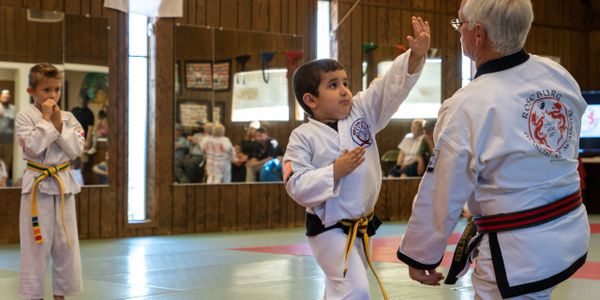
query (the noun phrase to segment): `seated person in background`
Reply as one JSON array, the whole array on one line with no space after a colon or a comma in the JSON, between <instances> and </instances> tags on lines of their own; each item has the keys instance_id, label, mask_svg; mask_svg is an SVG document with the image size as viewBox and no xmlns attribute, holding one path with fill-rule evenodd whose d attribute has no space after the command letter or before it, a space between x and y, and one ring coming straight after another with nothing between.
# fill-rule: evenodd
<instances>
[{"instance_id":1,"label":"seated person in background","mask_svg":"<svg viewBox=\"0 0 600 300\"><path fill-rule=\"evenodd\" d=\"M241 146L239 145L235 145L234 147L236 155L236 160L232 161L232 172L231 170L232 176L232 182L244 182L246 178L246 169L245 164L248 159L247 155L241 151Z\"/></svg>"},{"instance_id":2,"label":"seated person in background","mask_svg":"<svg viewBox=\"0 0 600 300\"><path fill-rule=\"evenodd\" d=\"M224 136L225 128L221 123L218 122L214 124L213 135L206 140L202 147L202 149L206 155L206 165L207 183L227 183L231 182L231 167L232 161L236 160L235 151L231 142L228 137Z\"/></svg>"},{"instance_id":3,"label":"seated person in background","mask_svg":"<svg viewBox=\"0 0 600 300\"><path fill-rule=\"evenodd\" d=\"M190 144L184 135L183 136L182 129L178 123L175 128L174 145L174 173L177 183L188 183L189 179L186 175L184 171L184 167L183 161L184 157L188 154Z\"/></svg>"},{"instance_id":4,"label":"seated person in background","mask_svg":"<svg viewBox=\"0 0 600 300\"><path fill-rule=\"evenodd\" d=\"M84 179L82 171L82 161L80 157L75 158L77 159L72 160L70 165L70 169L74 177L81 187L82 186L84 185Z\"/></svg>"},{"instance_id":5,"label":"seated person in background","mask_svg":"<svg viewBox=\"0 0 600 300\"><path fill-rule=\"evenodd\" d=\"M183 161L183 166L185 174L191 183L199 183L203 181L204 173L204 167L205 155L202 150L202 146L205 142L207 140L207 136L204 132L204 123L201 123L199 128L194 134L187 137L187 139L190 145L188 155L184 156Z\"/></svg>"},{"instance_id":6,"label":"seated person in background","mask_svg":"<svg viewBox=\"0 0 600 300\"><path fill-rule=\"evenodd\" d=\"M257 128L256 139L260 144L260 147L258 152L255 157L249 159L246 164L246 181L251 182L255 181L258 177L258 173L262 170L264 163L274 158L278 158L281 160L283 153L282 149L279 146L277 141L269 136L265 127L262 127L258 129Z\"/></svg>"},{"instance_id":7,"label":"seated person in background","mask_svg":"<svg viewBox=\"0 0 600 300\"><path fill-rule=\"evenodd\" d=\"M2 159L0 159L0 187L5 187L7 186L8 176L8 171L6 165Z\"/></svg>"},{"instance_id":8,"label":"seated person in background","mask_svg":"<svg viewBox=\"0 0 600 300\"><path fill-rule=\"evenodd\" d=\"M93 166L93 171L98 177L98 184L108 184L108 167L109 151L105 152L105 160Z\"/></svg>"},{"instance_id":9,"label":"seated person in background","mask_svg":"<svg viewBox=\"0 0 600 300\"><path fill-rule=\"evenodd\" d=\"M418 164L417 159L417 155L423 136L423 128L426 120L421 119L414 119L411 124L411 132L404 137L398 147L400 151L397 159L396 166L394 166L390 172L390 175L394 177L403 177L418 176L417 168Z\"/></svg>"},{"instance_id":10,"label":"seated person in background","mask_svg":"<svg viewBox=\"0 0 600 300\"><path fill-rule=\"evenodd\" d=\"M424 127L424 135L421 142L418 152L417 157L418 166L417 167L418 172L418 176L423 176L424 173L428 164L434 148L433 133L435 127L436 121L432 120L433 121L427 121Z\"/></svg>"},{"instance_id":11,"label":"seated person in background","mask_svg":"<svg viewBox=\"0 0 600 300\"><path fill-rule=\"evenodd\" d=\"M241 143L241 151L248 157L244 163L244 170L246 167L247 160L257 157L260 151L261 144L256 139L257 133L257 129L260 128L260 122L256 121L252 121L246 129L246 134L243 139ZM245 181L255 181L254 177L249 177L247 170L244 171L245 177Z\"/></svg>"},{"instance_id":12,"label":"seated person in background","mask_svg":"<svg viewBox=\"0 0 600 300\"><path fill-rule=\"evenodd\" d=\"M92 139L90 148L85 152L88 152L86 153L91 155L95 153L96 151L97 146L98 138L103 138L107 137L108 131L108 124L106 111L102 110L100 110L98 114L98 122L95 129L92 134Z\"/></svg>"}]
</instances>

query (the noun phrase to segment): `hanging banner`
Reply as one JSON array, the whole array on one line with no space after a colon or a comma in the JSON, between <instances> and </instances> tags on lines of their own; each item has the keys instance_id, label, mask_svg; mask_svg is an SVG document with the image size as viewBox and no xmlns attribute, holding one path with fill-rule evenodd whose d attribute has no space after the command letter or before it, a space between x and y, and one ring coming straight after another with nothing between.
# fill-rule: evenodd
<instances>
[{"instance_id":1,"label":"hanging banner","mask_svg":"<svg viewBox=\"0 0 600 300\"><path fill-rule=\"evenodd\" d=\"M168 17L183 17L183 0L104 0L104 7L110 8L129 13L135 13L150 17L159 17L163 18Z\"/></svg>"}]
</instances>

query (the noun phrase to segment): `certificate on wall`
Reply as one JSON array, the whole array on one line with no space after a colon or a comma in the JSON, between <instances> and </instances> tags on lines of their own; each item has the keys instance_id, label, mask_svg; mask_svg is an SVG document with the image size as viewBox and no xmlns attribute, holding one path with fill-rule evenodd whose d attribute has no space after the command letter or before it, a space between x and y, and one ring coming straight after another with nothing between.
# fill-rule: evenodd
<instances>
[{"instance_id":1,"label":"certificate on wall","mask_svg":"<svg viewBox=\"0 0 600 300\"><path fill-rule=\"evenodd\" d=\"M178 108L178 120L181 126L187 128L198 128L201 123L206 123L210 118L209 114L210 112L210 101L204 100L184 100L179 103Z\"/></svg>"},{"instance_id":2,"label":"certificate on wall","mask_svg":"<svg viewBox=\"0 0 600 300\"><path fill-rule=\"evenodd\" d=\"M230 80L231 60L226 60L228 61L223 61L215 62L213 66L213 87L215 91L224 91L230 89Z\"/></svg>"},{"instance_id":3,"label":"certificate on wall","mask_svg":"<svg viewBox=\"0 0 600 300\"><path fill-rule=\"evenodd\" d=\"M191 89L204 89L208 90L212 89L212 66L211 62L185 62L185 82L186 88Z\"/></svg>"}]
</instances>

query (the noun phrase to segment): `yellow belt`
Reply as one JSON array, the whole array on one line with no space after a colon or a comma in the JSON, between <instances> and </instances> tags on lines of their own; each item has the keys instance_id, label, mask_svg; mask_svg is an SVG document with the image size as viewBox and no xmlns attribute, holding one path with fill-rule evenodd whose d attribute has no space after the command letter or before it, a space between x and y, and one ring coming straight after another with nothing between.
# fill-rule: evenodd
<instances>
[{"instance_id":1,"label":"yellow belt","mask_svg":"<svg viewBox=\"0 0 600 300\"><path fill-rule=\"evenodd\" d=\"M351 251L353 247L354 242L359 232L362 236L363 246L368 264L374 275L378 283L383 296L385 300L389 299L386 291L380 279L373 266L371 261L371 257L369 249L369 237L367 231L368 224L374 215L374 211L367 216L356 219L350 220L343 220L339 222L344 226L348 227L349 229L345 252L345 267L343 275L345 276L348 270L348 258Z\"/></svg>"},{"instance_id":2,"label":"yellow belt","mask_svg":"<svg viewBox=\"0 0 600 300\"><path fill-rule=\"evenodd\" d=\"M61 204L61 218L64 232L69 246L71 245L64 218L64 185L61 179L58 175L58 172L68 170L69 166L68 162L55 166L48 166L30 161L27 164L28 169L39 172L40 173L35 179L32 189L32 205L31 209L33 230L35 242L37 244L42 244L43 240L40 229L38 217L37 204L37 188L40 182L46 178L54 178L57 182L60 188Z\"/></svg>"}]
</instances>

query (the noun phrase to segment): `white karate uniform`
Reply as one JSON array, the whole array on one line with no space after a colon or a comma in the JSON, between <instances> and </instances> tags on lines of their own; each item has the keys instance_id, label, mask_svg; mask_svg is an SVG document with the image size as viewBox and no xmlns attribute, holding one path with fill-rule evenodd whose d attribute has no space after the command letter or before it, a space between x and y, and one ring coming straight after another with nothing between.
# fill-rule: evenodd
<instances>
[{"instance_id":1,"label":"white karate uniform","mask_svg":"<svg viewBox=\"0 0 600 300\"><path fill-rule=\"evenodd\" d=\"M577 191L580 183L577 171L578 146L581 118L586 106L576 82L565 69L550 60L522 52L503 58L499 64L480 65L481 75L442 104L434 133L435 149L416 196L409 224L398 252L399 258L415 268L432 269L439 265L447 244L447 239L454 229L466 201L473 216L483 216L521 211L551 203ZM547 223L527 228L496 233L498 242L491 242L490 234L485 234L474 257L476 266L472 278L477 299L498 299L503 295L517 296L521 299L547 299L553 286L569 277L582 264L588 249L590 231L585 207L582 205L566 215ZM521 54L524 62L512 60ZM490 250L494 244L498 245L498 251ZM493 260L505 264L493 266Z\"/></svg>"},{"instance_id":2,"label":"white karate uniform","mask_svg":"<svg viewBox=\"0 0 600 300\"><path fill-rule=\"evenodd\" d=\"M421 64L417 73L408 75L407 70L410 50L397 58L386 75L372 84L367 90L354 96L349 116L337 122L337 132L327 125L311 118L292 132L284 157L284 179L287 192L298 203L307 208L308 212L316 214L326 227L333 225L343 219L353 219L366 216L373 211L380 190L382 177L375 135L384 128L407 96L419 77L425 60ZM326 276L325 299L340 299L346 297L350 299L368 299L368 287L365 262L361 241L355 242L349 261L348 274L343 278L344 264L344 245L347 237L340 229L333 229L308 238L313 254ZM333 163L344 151L353 149L358 146L366 148L365 161L352 172L334 183ZM291 169L293 173L286 172L286 164Z\"/></svg>"},{"instance_id":3,"label":"white karate uniform","mask_svg":"<svg viewBox=\"0 0 600 300\"><path fill-rule=\"evenodd\" d=\"M52 258L53 295L70 296L82 292L82 272L77 227L74 193L80 193L80 186L71 172L67 170L58 173L64 184L65 201L64 218L67 232L71 242L69 247L62 224L60 189L55 178L46 178L38 185L37 202L38 217L43 243L36 245L33 234L31 208L32 189L35 178L41 173L26 168L23 177L20 218L21 261L20 282L20 297L32 299L44 298L44 277L49 257ZM33 104L16 115L16 125L17 139L23 151L23 159L47 166L55 166L72 160L81 155L85 138L83 129L74 116L69 111L62 111L63 128L60 134L52 123L42 119L42 114Z\"/></svg>"},{"instance_id":4,"label":"white karate uniform","mask_svg":"<svg viewBox=\"0 0 600 300\"><path fill-rule=\"evenodd\" d=\"M236 159L235 151L231 142L228 137L223 136L221 137L216 137L212 136L207 138L202 147L206 155L206 161L207 183L227 183L231 182L231 162Z\"/></svg>"}]
</instances>

